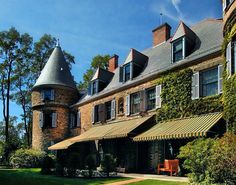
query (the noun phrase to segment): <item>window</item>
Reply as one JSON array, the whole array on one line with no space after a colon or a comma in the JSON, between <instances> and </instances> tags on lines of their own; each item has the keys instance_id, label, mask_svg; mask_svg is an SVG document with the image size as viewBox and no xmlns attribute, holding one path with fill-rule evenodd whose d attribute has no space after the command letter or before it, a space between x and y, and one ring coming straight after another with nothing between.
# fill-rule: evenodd
<instances>
[{"instance_id":1,"label":"window","mask_svg":"<svg viewBox=\"0 0 236 185\"><path fill-rule=\"evenodd\" d=\"M222 93L222 80L223 66L221 65L217 65L219 66L209 69L194 73L192 77L192 99L196 99L200 97L203 97L215 95Z\"/></svg>"},{"instance_id":2,"label":"window","mask_svg":"<svg viewBox=\"0 0 236 185\"><path fill-rule=\"evenodd\" d=\"M140 105L141 101L140 97L140 93L139 92L137 93L131 94L130 97L131 108L130 111L131 109L131 114L139 113L140 111Z\"/></svg>"},{"instance_id":3,"label":"window","mask_svg":"<svg viewBox=\"0 0 236 185\"><path fill-rule=\"evenodd\" d=\"M91 95L93 95L97 93L98 93L98 80L93 80L95 81L92 81L90 85L91 85Z\"/></svg>"},{"instance_id":4,"label":"window","mask_svg":"<svg viewBox=\"0 0 236 185\"><path fill-rule=\"evenodd\" d=\"M54 99L54 90L52 89L45 89L41 91L41 99L45 101L55 100Z\"/></svg>"},{"instance_id":5,"label":"window","mask_svg":"<svg viewBox=\"0 0 236 185\"><path fill-rule=\"evenodd\" d=\"M236 73L236 42L234 37L232 41L228 43L226 51L226 57L227 67L227 71L228 77L229 77L234 74Z\"/></svg>"},{"instance_id":6,"label":"window","mask_svg":"<svg viewBox=\"0 0 236 185\"><path fill-rule=\"evenodd\" d=\"M56 127L57 122L56 118L57 120L57 114L54 112L46 111L48 112L41 112L39 116L39 124L40 128L52 128Z\"/></svg>"},{"instance_id":7,"label":"window","mask_svg":"<svg viewBox=\"0 0 236 185\"><path fill-rule=\"evenodd\" d=\"M155 88L150 88L152 89L147 89L146 91L146 95L147 107L146 105L147 110L150 110L155 109L156 105L156 92Z\"/></svg>"},{"instance_id":8,"label":"window","mask_svg":"<svg viewBox=\"0 0 236 185\"><path fill-rule=\"evenodd\" d=\"M70 128L73 128L80 127L81 122L81 118L80 111L76 112L72 112L70 115Z\"/></svg>"},{"instance_id":9,"label":"window","mask_svg":"<svg viewBox=\"0 0 236 185\"><path fill-rule=\"evenodd\" d=\"M126 65L125 65L123 69L124 69L124 80L125 82L131 79L131 69L130 65L131 67L130 63Z\"/></svg>"},{"instance_id":10,"label":"window","mask_svg":"<svg viewBox=\"0 0 236 185\"><path fill-rule=\"evenodd\" d=\"M233 0L223 0L223 11L231 4Z\"/></svg>"},{"instance_id":11,"label":"window","mask_svg":"<svg viewBox=\"0 0 236 185\"><path fill-rule=\"evenodd\" d=\"M181 60L184 58L184 45L183 47L184 42L184 38L182 38L172 43L172 51L173 63Z\"/></svg>"},{"instance_id":12,"label":"window","mask_svg":"<svg viewBox=\"0 0 236 185\"><path fill-rule=\"evenodd\" d=\"M101 115L99 115L99 107L102 105L98 106L100 105L96 105L94 108L94 122L98 122L101 121Z\"/></svg>"}]
</instances>

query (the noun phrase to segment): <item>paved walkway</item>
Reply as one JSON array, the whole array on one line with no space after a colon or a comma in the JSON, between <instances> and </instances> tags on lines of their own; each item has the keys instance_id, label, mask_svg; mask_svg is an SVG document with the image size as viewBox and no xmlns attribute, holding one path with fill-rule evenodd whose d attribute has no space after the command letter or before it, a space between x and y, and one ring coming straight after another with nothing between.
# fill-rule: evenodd
<instances>
[{"instance_id":1,"label":"paved walkway","mask_svg":"<svg viewBox=\"0 0 236 185\"><path fill-rule=\"evenodd\" d=\"M118 173L119 176L124 177L129 177L137 179L151 179L158 180L169 181L184 182L188 182L188 178L187 177L183 177L169 176L163 175L147 174L143 174L127 173Z\"/></svg>"}]
</instances>

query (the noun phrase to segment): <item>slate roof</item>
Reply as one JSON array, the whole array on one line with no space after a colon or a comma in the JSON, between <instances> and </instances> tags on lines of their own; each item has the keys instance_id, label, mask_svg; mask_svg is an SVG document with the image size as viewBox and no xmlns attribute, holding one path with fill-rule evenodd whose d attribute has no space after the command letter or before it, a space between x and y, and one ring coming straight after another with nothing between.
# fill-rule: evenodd
<instances>
[{"instance_id":1,"label":"slate roof","mask_svg":"<svg viewBox=\"0 0 236 185\"><path fill-rule=\"evenodd\" d=\"M74 89L76 89L76 87L75 83L65 59L62 51L60 46L56 46L48 60L43 69L33 88L33 89L39 87L45 86L49 87L58 86L68 87Z\"/></svg>"},{"instance_id":2,"label":"slate roof","mask_svg":"<svg viewBox=\"0 0 236 185\"><path fill-rule=\"evenodd\" d=\"M110 81L112 78L114 74L114 73L111 72L107 70L100 68L98 68L95 73L92 79L90 80L92 81L98 79L99 79L105 82L110 82Z\"/></svg>"},{"instance_id":3,"label":"slate roof","mask_svg":"<svg viewBox=\"0 0 236 185\"><path fill-rule=\"evenodd\" d=\"M148 57L148 64L141 74L135 78L124 83L119 81L119 67L114 71L114 75L111 81L105 89L97 94L92 96L86 95L75 104L76 105L95 99L104 95L108 93L114 92L118 90L129 86L139 82L140 80L144 80L153 76L157 76L157 75L166 71L171 70L184 65L201 58L212 54L221 51L221 45L223 40L222 25L222 20L207 19L191 27L191 29L195 34L196 38L195 39L195 46L191 54L184 59L178 62L174 63L171 62L171 38L164 43L154 47L149 48L141 52Z\"/></svg>"}]
</instances>

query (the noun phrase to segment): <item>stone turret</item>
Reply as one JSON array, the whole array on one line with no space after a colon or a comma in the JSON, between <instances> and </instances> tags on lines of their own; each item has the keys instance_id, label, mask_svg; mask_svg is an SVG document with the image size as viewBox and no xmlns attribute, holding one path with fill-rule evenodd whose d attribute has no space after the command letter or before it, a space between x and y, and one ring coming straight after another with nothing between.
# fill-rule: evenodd
<instances>
[{"instance_id":1,"label":"stone turret","mask_svg":"<svg viewBox=\"0 0 236 185\"><path fill-rule=\"evenodd\" d=\"M69 117L70 113L69 106L76 102L78 99L78 92L74 81L67 63L66 62L61 48L58 44L53 51L49 59L43 69L32 90L32 97L33 119L33 125L32 148L42 150L47 150L47 147L54 143L62 140L66 137L68 137L69 131Z\"/></svg>"}]
</instances>

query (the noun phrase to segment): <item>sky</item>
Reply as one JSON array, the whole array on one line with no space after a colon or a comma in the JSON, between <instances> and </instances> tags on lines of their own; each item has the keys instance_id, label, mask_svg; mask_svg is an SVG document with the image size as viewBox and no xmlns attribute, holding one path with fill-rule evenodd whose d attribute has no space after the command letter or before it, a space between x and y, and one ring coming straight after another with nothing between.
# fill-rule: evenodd
<instances>
[{"instance_id":1,"label":"sky","mask_svg":"<svg viewBox=\"0 0 236 185\"><path fill-rule=\"evenodd\" d=\"M41 36L46 33L51 35L59 39L61 47L75 57L75 63L72 67L72 74L77 82L81 81L84 74L89 67L93 57L99 54L103 55L107 54L111 55L116 54L119 56L119 64L123 63L129 52L130 48L134 48L139 51L152 47L152 30L157 27L162 23L167 22L172 28L173 34L180 20L191 26L207 18L222 18L222 13L221 0L0 0L0 31L8 30L10 27L14 27L21 33L29 33L34 39L34 41L38 41ZM10 113L12 116L21 114L20 108L11 102ZM2 111L2 106L0 103L0 120L3 120Z\"/></svg>"}]
</instances>

